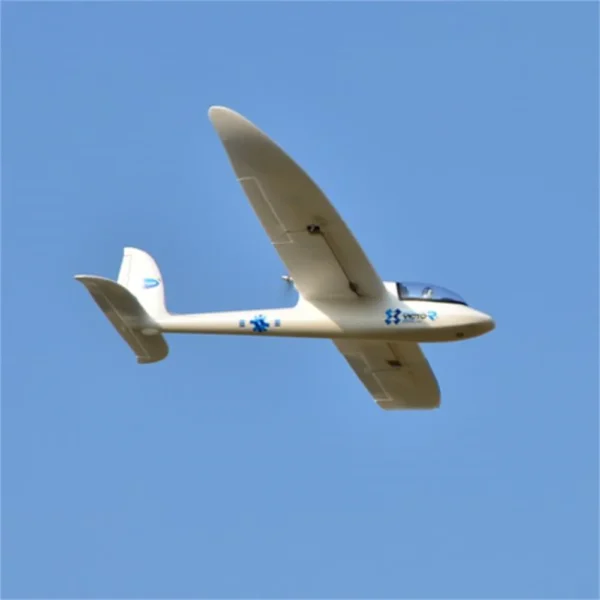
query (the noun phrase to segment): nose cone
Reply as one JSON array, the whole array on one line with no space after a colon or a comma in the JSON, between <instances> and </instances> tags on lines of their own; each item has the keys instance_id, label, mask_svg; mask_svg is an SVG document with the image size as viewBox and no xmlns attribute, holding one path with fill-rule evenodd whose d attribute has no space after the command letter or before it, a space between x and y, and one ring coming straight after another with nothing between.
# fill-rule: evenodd
<instances>
[{"instance_id":1,"label":"nose cone","mask_svg":"<svg viewBox=\"0 0 600 600\"><path fill-rule=\"evenodd\" d=\"M478 311L477 322L476 326L477 326L479 336L489 332L495 329L496 325L494 320L491 316L484 313Z\"/></svg>"}]
</instances>

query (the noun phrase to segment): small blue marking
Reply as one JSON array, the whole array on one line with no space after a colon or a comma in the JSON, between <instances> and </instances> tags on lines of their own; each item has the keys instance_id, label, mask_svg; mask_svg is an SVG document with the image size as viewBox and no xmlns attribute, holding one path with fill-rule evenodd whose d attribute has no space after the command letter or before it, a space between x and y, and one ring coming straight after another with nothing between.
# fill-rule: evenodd
<instances>
[{"instance_id":1,"label":"small blue marking","mask_svg":"<svg viewBox=\"0 0 600 600\"><path fill-rule=\"evenodd\" d=\"M242 318L239 322L239 326L240 328L244 328L246 325L246 321L243 319Z\"/></svg>"},{"instance_id":2,"label":"small blue marking","mask_svg":"<svg viewBox=\"0 0 600 600\"><path fill-rule=\"evenodd\" d=\"M428 314L429 319L433 321L437 319L437 315L438 316L436 311L428 311L427 316Z\"/></svg>"},{"instance_id":3,"label":"small blue marking","mask_svg":"<svg viewBox=\"0 0 600 600\"><path fill-rule=\"evenodd\" d=\"M160 284L160 280L153 278L144 278L143 283L145 289L153 288L159 286Z\"/></svg>"},{"instance_id":4,"label":"small blue marking","mask_svg":"<svg viewBox=\"0 0 600 600\"><path fill-rule=\"evenodd\" d=\"M270 326L265 316L263 315L257 315L254 319L250 320L250 324L253 325L253 331L260 333L267 332Z\"/></svg>"},{"instance_id":5,"label":"small blue marking","mask_svg":"<svg viewBox=\"0 0 600 600\"><path fill-rule=\"evenodd\" d=\"M276 319L274 322L274 326L276 327L280 327L281 325L281 323L280 319Z\"/></svg>"},{"instance_id":6,"label":"small blue marking","mask_svg":"<svg viewBox=\"0 0 600 600\"><path fill-rule=\"evenodd\" d=\"M386 325L391 325L392 323L397 324L399 323L401 319L400 314L401 316L401 309L389 309L384 312L386 316L385 321Z\"/></svg>"}]
</instances>

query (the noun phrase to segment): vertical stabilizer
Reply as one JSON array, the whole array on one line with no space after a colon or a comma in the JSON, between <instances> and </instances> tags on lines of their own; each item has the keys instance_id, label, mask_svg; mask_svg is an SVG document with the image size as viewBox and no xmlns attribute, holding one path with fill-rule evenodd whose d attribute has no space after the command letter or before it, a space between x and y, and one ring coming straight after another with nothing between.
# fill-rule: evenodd
<instances>
[{"instance_id":1,"label":"vertical stabilizer","mask_svg":"<svg viewBox=\"0 0 600 600\"><path fill-rule=\"evenodd\" d=\"M168 315L165 302L165 296L164 283L157 262L146 252L137 248L125 247L123 257L117 281L134 295L148 314L153 318L158 319Z\"/></svg>"}]
</instances>

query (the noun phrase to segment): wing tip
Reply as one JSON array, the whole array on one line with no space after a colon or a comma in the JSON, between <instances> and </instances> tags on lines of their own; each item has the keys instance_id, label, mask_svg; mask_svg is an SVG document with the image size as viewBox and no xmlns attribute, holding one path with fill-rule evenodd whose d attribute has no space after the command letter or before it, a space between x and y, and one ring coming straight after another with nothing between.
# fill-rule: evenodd
<instances>
[{"instance_id":1,"label":"wing tip","mask_svg":"<svg viewBox=\"0 0 600 600\"><path fill-rule=\"evenodd\" d=\"M208 110L208 116L210 120L214 125L234 119L236 120L239 119L246 121L246 120L242 115L231 109L227 107L220 105L211 105Z\"/></svg>"},{"instance_id":2,"label":"wing tip","mask_svg":"<svg viewBox=\"0 0 600 600\"><path fill-rule=\"evenodd\" d=\"M211 105L208 110L208 115L210 119L214 116L218 116L220 114L228 112L232 110L222 105Z\"/></svg>"},{"instance_id":3,"label":"wing tip","mask_svg":"<svg viewBox=\"0 0 600 600\"><path fill-rule=\"evenodd\" d=\"M255 124L241 114L227 107L218 105L212 105L208 111L208 117L223 142L233 138L250 136L256 138L265 138L269 139Z\"/></svg>"}]
</instances>

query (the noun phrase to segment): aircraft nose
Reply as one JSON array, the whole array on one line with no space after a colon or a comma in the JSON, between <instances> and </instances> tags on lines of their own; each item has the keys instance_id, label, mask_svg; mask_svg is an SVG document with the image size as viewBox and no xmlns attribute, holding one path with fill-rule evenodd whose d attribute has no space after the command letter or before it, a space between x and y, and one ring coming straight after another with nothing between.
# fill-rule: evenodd
<instances>
[{"instance_id":1,"label":"aircraft nose","mask_svg":"<svg viewBox=\"0 0 600 600\"><path fill-rule=\"evenodd\" d=\"M487 333L495 329L496 325L494 319L489 315L483 312L479 312L479 321L478 325L479 325L481 329L481 333Z\"/></svg>"}]
</instances>

